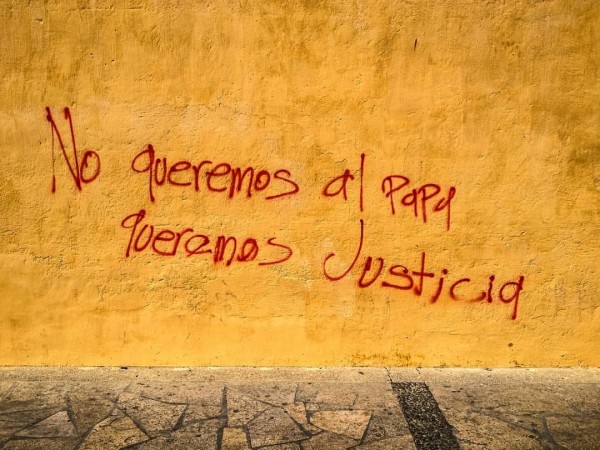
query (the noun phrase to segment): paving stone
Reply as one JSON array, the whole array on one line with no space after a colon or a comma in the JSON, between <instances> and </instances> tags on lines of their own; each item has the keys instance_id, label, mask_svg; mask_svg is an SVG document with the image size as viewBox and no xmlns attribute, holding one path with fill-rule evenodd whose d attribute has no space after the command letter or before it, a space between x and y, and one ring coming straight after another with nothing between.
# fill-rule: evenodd
<instances>
[{"instance_id":1,"label":"paving stone","mask_svg":"<svg viewBox=\"0 0 600 450\"><path fill-rule=\"evenodd\" d=\"M153 438L162 432L174 429L174 428L185 409L185 405L175 404L170 404L146 398L142 398L132 394L126 393L122 393L118 400L118 406L130 417L143 428L143 431Z\"/></svg>"},{"instance_id":2,"label":"paving stone","mask_svg":"<svg viewBox=\"0 0 600 450\"><path fill-rule=\"evenodd\" d=\"M397 407L397 400L395 394L388 383L358 383L353 386L353 391L356 395L356 398L352 405L352 409L375 410L383 410Z\"/></svg>"},{"instance_id":3,"label":"paving stone","mask_svg":"<svg viewBox=\"0 0 600 450\"><path fill-rule=\"evenodd\" d=\"M130 383L126 380L115 377L114 379L98 380L81 380L70 382L69 380L65 389L65 397L68 399L72 397L91 395L100 398L105 398L114 401L118 398L119 394L125 390Z\"/></svg>"},{"instance_id":4,"label":"paving stone","mask_svg":"<svg viewBox=\"0 0 600 450\"><path fill-rule=\"evenodd\" d=\"M135 424L130 418L126 416L120 411L116 410L107 418L95 426L83 442L79 450L99 450L104 449L119 448L138 443L149 439Z\"/></svg>"},{"instance_id":5,"label":"paving stone","mask_svg":"<svg viewBox=\"0 0 600 450\"><path fill-rule=\"evenodd\" d=\"M223 431L221 450L241 450L250 448L247 440L247 436L244 430L240 428L235 428L225 427Z\"/></svg>"},{"instance_id":6,"label":"paving stone","mask_svg":"<svg viewBox=\"0 0 600 450\"><path fill-rule=\"evenodd\" d=\"M461 450L479 449L496 450L516 449L525 450L538 450L543 448L540 437L530 431L514 426L496 418L477 412L469 412L451 411L445 410L444 414L447 420L454 429L454 433L460 445Z\"/></svg>"},{"instance_id":7,"label":"paving stone","mask_svg":"<svg viewBox=\"0 0 600 450\"><path fill-rule=\"evenodd\" d=\"M300 383L298 386L295 398L295 402L311 402L315 399L318 392L319 388L323 383L317 383L309 382L307 383Z\"/></svg>"},{"instance_id":8,"label":"paving stone","mask_svg":"<svg viewBox=\"0 0 600 450\"><path fill-rule=\"evenodd\" d=\"M112 399L112 393L108 394L104 391L91 390L88 392L77 392L69 393L67 397L69 407L72 412L73 420L75 426L81 435L85 435L94 425L109 415L116 405L114 400L118 394Z\"/></svg>"},{"instance_id":9,"label":"paving stone","mask_svg":"<svg viewBox=\"0 0 600 450\"><path fill-rule=\"evenodd\" d=\"M232 390L227 390L227 410L228 426L233 427L243 426L269 408L270 406Z\"/></svg>"},{"instance_id":10,"label":"paving stone","mask_svg":"<svg viewBox=\"0 0 600 450\"><path fill-rule=\"evenodd\" d=\"M38 381L32 382L22 381L18 381L13 384L11 389L0 403L0 414L29 410L55 409L57 411L67 409L65 396L67 389L64 382L44 383Z\"/></svg>"},{"instance_id":11,"label":"paving stone","mask_svg":"<svg viewBox=\"0 0 600 450\"><path fill-rule=\"evenodd\" d=\"M309 423L305 406L303 403L296 403L285 406L284 409L290 416L294 420L305 430L311 433L311 434L315 434L321 431L319 428L310 423Z\"/></svg>"},{"instance_id":12,"label":"paving stone","mask_svg":"<svg viewBox=\"0 0 600 450\"><path fill-rule=\"evenodd\" d=\"M70 437L79 436L69 417L67 411L60 411L28 428L17 433L16 436L23 437L32 437L36 438L51 437Z\"/></svg>"},{"instance_id":13,"label":"paving stone","mask_svg":"<svg viewBox=\"0 0 600 450\"><path fill-rule=\"evenodd\" d=\"M541 436L544 432L544 423L542 417L527 414L520 416L509 414L496 412L487 410L482 412L476 410L472 413L478 413L495 418L512 426L520 428L536 436Z\"/></svg>"},{"instance_id":14,"label":"paving stone","mask_svg":"<svg viewBox=\"0 0 600 450\"><path fill-rule=\"evenodd\" d=\"M222 409L221 405L206 405L192 404L187 406L184 414L183 425L187 425L191 423L208 419L220 417L222 413Z\"/></svg>"},{"instance_id":15,"label":"paving stone","mask_svg":"<svg viewBox=\"0 0 600 450\"><path fill-rule=\"evenodd\" d=\"M354 439L360 439L363 437L371 416L370 412L359 410L352 411L346 410L340 410L338 411L318 411L313 413L310 417L310 423L321 429L348 436Z\"/></svg>"},{"instance_id":16,"label":"paving stone","mask_svg":"<svg viewBox=\"0 0 600 450\"><path fill-rule=\"evenodd\" d=\"M556 442L566 448L573 450L587 450L600 448L600 417L548 417L546 419L549 431Z\"/></svg>"},{"instance_id":17,"label":"paving stone","mask_svg":"<svg viewBox=\"0 0 600 450\"><path fill-rule=\"evenodd\" d=\"M299 444L293 443L288 443L286 444L282 444L266 447L265 446L265 450L302 450L302 449Z\"/></svg>"},{"instance_id":18,"label":"paving stone","mask_svg":"<svg viewBox=\"0 0 600 450\"><path fill-rule=\"evenodd\" d=\"M311 410L330 409L348 409L352 407L358 396L354 390L356 386L354 384L342 383L305 383L299 385L296 397L296 401L307 403L307 409Z\"/></svg>"},{"instance_id":19,"label":"paving stone","mask_svg":"<svg viewBox=\"0 0 600 450\"><path fill-rule=\"evenodd\" d=\"M233 390L248 397L273 406L286 406L294 403L297 389L297 385L292 385L280 383L264 383L259 385L239 385L231 386L231 390Z\"/></svg>"},{"instance_id":20,"label":"paving stone","mask_svg":"<svg viewBox=\"0 0 600 450\"><path fill-rule=\"evenodd\" d=\"M554 395L559 397L563 401L567 403L578 415L593 415L600 416L600 383L583 383L561 384L556 383L552 388ZM569 410L568 414L572 414Z\"/></svg>"},{"instance_id":21,"label":"paving stone","mask_svg":"<svg viewBox=\"0 0 600 450\"><path fill-rule=\"evenodd\" d=\"M131 385L127 390L128 393L135 394L139 396L169 403L191 404L214 405L216 406L221 404L222 400L224 385L223 383L201 383L189 381L182 381L174 379L172 382L164 382L159 380L150 379L146 380L141 380Z\"/></svg>"},{"instance_id":22,"label":"paving stone","mask_svg":"<svg viewBox=\"0 0 600 450\"><path fill-rule=\"evenodd\" d=\"M0 381L0 402L1 402L11 389L14 383L15 382L9 381Z\"/></svg>"},{"instance_id":23,"label":"paving stone","mask_svg":"<svg viewBox=\"0 0 600 450\"><path fill-rule=\"evenodd\" d=\"M270 407L249 423L248 428L252 447L257 447L294 442L302 440L308 437L282 408Z\"/></svg>"},{"instance_id":24,"label":"paving stone","mask_svg":"<svg viewBox=\"0 0 600 450\"><path fill-rule=\"evenodd\" d=\"M404 436L399 436L392 438L376 441L365 443L356 447L356 449L369 450L417 450L413 440L412 436L409 434Z\"/></svg>"},{"instance_id":25,"label":"paving stone","mask_svg":"<svg viewBox=\"0 0 600 450\"><path fill-rule=\"evenodd\" d=\"M42 449L55 450L72 450L76 448L79 438L38 438L36 439L17 439L11 440L1 449L6 450L38 450Z\"/></svg>"},{"instance_id":26,"label":"paving stone","mask_svg":"<svg viewBox=\"0 0 600 450\"><path fill-rule=\"evenodd\" d=\"M135 446L131 449L140 450L187 450L191 449L198 450L213 450L217 449L218 431L222 425L222 421L218 419L212 419L183 427L169 434L152 439Z\"/></svg>"},{"instance_id":27,"label":"paving stone","mask_svg":"<svg viewBox=\"0 0 600 450\"><path fill-rule=\"evenodd\" d=\"M372 416L367 428L363 441L366 443L369 442L382 440L390 438L408 436L412 438L407 424L402 413L398 408L397 413L392 415Z\"/></svg>"},{"instance_id":28,"label":"paving stone","mask_svg":"<svg viewBox=\"0 0 600 450\"><path fill-rule=\"evenodd\" d=\"M505 441L515 448L536 449L553 445L544 437L542 415L546 408L550 411L573 412L566 394L561 394L557 386L514 385L512 378L510 385L490 383L481 374L480 382L475 382L471 376L467 385L460 380L455 383L437 381L428 385L446 419L455 429L455 434L462 448L479 448L483 445L491 449L502 449ZM554 393L548 392L554 388Z\"/></svg>"},{"instance_id":29,"label":"paving stone","mask_svg":"<svg viewBox=\"0 0 600 450\"><path fill-rule=\"evenodd\" d=\"M360 440L356 440L349 437L340 435L326 431L313 436L308 440L302 442L302 448L305 450L346 450L358 444Z\"/></svg>"},{"instance_id":30,"label":"paving stone","mask_svg":"<svg viewBox=\"0 0 600 450\"><path fill-rule=\"evenodd\" d=\"M512 385L466 380L458 380L454 382L427 382L428 386L440 406L448 405L455 409L459 408L465 410L473 408L484 410L492 410L497 412L517 415L525 413L532 414L559 414L568 415L574 412L570 402L572 395L554 386L548 385L525 383Z\"/></svg>"},{"instance_id":31,"label":"paving stone","mask_svg":"<svg viewBox=\"0 0 600 450\"><path fill-rule=\"evenodd\" d=\"M317 396L315 398L314 403L320 404L341 405L345 405L352 406L358 397L357 393L348 386L344 389L341 389L341 386L327 386L318 392Z\"/></svg>"},{"instance_id":32,"label":"paving stone","mask_svg":"<svg viewBox=\"0 0 600 450\"><path fill-rule=\"evenodd\" d=\"M13 411L9 413L0 414L0 441L9 437L15 433L44 419L60 411L60 406L57 407L40 409L35 409L20 411Z\"/></svg>"}]
</instances>

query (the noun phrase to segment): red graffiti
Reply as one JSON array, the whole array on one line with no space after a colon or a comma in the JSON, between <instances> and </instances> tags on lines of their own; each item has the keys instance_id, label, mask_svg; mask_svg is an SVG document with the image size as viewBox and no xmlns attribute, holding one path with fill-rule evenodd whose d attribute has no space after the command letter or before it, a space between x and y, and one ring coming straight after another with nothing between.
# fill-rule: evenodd
<instances>
[{"instance_id":1,"label":"red graffiti","mask_svg":"<svg viewBox=\"0 0 600 450\"><path fill-rule=\"evenodd\" d=\"M333 197L342 195L345 201L348 200L348 195L347 190L349 182L355 179L350 170L346 169L342 174L329 180L322 191L322 195L326 197ZM364 210L364 182L365 160L365 155L363 152L360 156L359 181L359 208L362 213Z\"/></svg>"},{"instance_id":2,"label":"red graffiti","mask_svg":"<svg viewBox=\"0 0 600 450\"><path fill-rule=\"evenodd\" d=\"M450 186L444 194L439 184L429 183L409 188L410 179L402 175L389 175L382 178L381 189L390 202L391 215L395 215L398 205L412 208L414 216L421 219L426 224L430 214L446 211L446 230L450 230L451 218L451 203L456 194L456 187ZM328 180L321 193L325 198L342 197L346 202L349 198L348 191L350 183L355 181L355 177L350 169L345 169L343 173ZM360 156L359 179L359 194L358 199L360 212L364 212L365 208L364 190L365 176L365 166L366 156L362 152ZM403 188L408 189L400 194Z\"/></svg>"},{"instance_id":3,"label":"red graffiti","mask_svg":"<svg viewBox=\"0 0 600 450\"><path fill-rule=\"evenodd\" d=\"M249 237L244 239L239 239L233 236L220 235L212 239L208 235L196 232L193 228L184 228L176 230L166 228L160 229L152 224L144 223L146 216L146 211L143 209L127 216L121 221L121 227L131 230L125 253L126 258L135 253L140 253L148 250L160 256L173 256L181 254L187 257L198 255L212 255L211 259L214 264L223 263L228 266L234 262L243 263L256 261L260 266L281 264L292 258L293 252L289 246L277 242L275 237L268 238L265 245L259 243L257 239ZM262 255L266 252L266 258Z\"/></svg>"},{"instance_id":4,"label":"red graffiti","mask_svg":"<svg viewBox=\"0 0 600 450\"><path fill-rule=\"evenodd\" d=\"M229 199L239 195L249 198L258 193L265 192L264 200L269 200L294 195L299 192L299 186L292 178L291 171L281 168L272 172L263 169L259 170L252 167L241 168L233 166L225 162L215 164L207 159L195 164L186 160L181 160L171 163L164 157L157 157L154 146L150 144L133 158L130 168L137 173L146 173L148 178L148 192L151 202L155 202L155 192L157 187L167 185L190 188L198 192L203 189L207 192L225 193Z\"/></svg>"},{"instance_id":5,"label":"red graffiti","mask_svg":"<svg viewBox=\"0 0 600 450\"><path fill-rule=\"evenodd\" d=\"M456 189L453 185L448 188L447 193L442 193L442 188L436 184L428 183L415 188L409 189L410 179L402 175L389 175L383 179L381 187L382 191L390 200L390 205L392 216L396 213L397 200L394 195L404 188L407 187L407 193L400 198L400 206L412 207L413 213L415 217L420 217L424 223L427 223L429 213L436 213L446 210L446 230L450 230L451 216L451 203L456 193Z\"/></svg>"},{"instance_id":6,"label":"red graffiti","mask_svg":"<svg viewBox=\"0 0 600 450\"><path fill-rule=\"evenodd\" d=\"M418 268L410 270L406 265L397 264L387 265L383 257L364 256L357 283L359 288L368 288L381 278L380 287L404 291L420 298L428 290L430 294L429 302L434 305L443 295L454 301L460 301L469 303L478 302L492 303L497 300L504 304L512 304L511 319L515 320L517 317L519 298L523 288L524 276L519 276L516 281L505 282L498 290L495 286L495 275L489 276L488 281L481 290L470 288L471 278L462 277L452 282L448 281L449 269L443 268L437 276L433 271L427 270L426 261L426 253L422 251ZM357 249L348 267L340 274L331 274L327 267L330 260L336 257L336 253L330 253L324 258L322 267L325 277L330 281L339 281L348 275L354 268L361 258L365 234L365 224L361 218L360 223L360 231ZM428 280L437 278L437 283L432 285Z\"/></svg>"},{"instance_id":7,"label":"red graffiti","mask_svg":"<svg viewBox=\"0 0 600 450\"><path fill-rule=\"evenodd\" d=\"M57 139L63 156L70 174L78 191L82 190L83 184L88 184L92 182L99 176L101 166L99 154L93 150L86 149L83 154L81 161L80 160L75 140L75 136L71 113L67 106L63 110L65 119L69 124L72 149L72 162L67 152L66 146L49 107L46 107L46 119L50 123L52 138L52 192L56 193L55 148L55 138Z\"/></svg>"}]
</instances>

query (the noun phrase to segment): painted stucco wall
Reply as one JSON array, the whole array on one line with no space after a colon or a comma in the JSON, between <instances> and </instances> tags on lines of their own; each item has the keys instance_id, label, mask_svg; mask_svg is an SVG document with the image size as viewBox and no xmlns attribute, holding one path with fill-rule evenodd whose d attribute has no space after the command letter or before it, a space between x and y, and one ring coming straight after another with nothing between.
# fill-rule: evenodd
<instances>
[{"instance_id":1,"label":"painted stucco wall","mask_svg":"<svg viewBox=\"0 0 600 450\"><path fill-rule=\"evenodd\" d=\"M600 249L600 1L294 1L1 1L0 13L0 364L167 365L348 365L569 366L600 365Z\"/></svg>"}]
</instances>

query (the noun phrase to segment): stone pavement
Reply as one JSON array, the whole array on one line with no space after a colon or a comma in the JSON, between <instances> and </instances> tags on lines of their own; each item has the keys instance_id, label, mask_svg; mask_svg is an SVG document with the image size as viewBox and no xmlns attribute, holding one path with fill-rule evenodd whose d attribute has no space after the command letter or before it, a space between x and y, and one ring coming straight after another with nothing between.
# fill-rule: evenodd
<instances>
[{"instance_id":1,"label":"stone pavement","mask_svg":"<svg viewBox=\"0 0 600 450\"><path fill-rule=\"evenodd\" d=\"M200 369L130 368L0 368L0 448L9 450L24 449L242 449L303 450L369 449L600 449L600 369L396 369L374 368L299 369L205 368Z\"/></svg>"}]
</instances>

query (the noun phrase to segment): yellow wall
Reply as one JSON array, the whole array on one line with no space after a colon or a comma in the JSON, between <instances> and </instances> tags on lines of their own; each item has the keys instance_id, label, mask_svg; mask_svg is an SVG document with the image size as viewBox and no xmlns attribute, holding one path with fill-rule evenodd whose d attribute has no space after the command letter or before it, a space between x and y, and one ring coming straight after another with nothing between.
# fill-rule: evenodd
<instances>
[{"instance_id":1,"label":"yellow wall","mask_svg":"<svg viewBox=\"0 0 600 450\"><path fill-rule=\"evenodd\" d=\"M23 2L3 0L0 12L0 156L0 364L167 365L347 365L571 366L600 364L599 200L600 168L600 2L594 0L506 1L254 1L64 0ZM239 249L248 237L256 240L257 256L250 240L244 248L246 262L232 261L213 262L218 235L236 236ZM229 198L231 175L223 163L243 170L249 166L262 173L250 198L245 184ZM167 253L179 239L174 257L132 248L146 223L160 236L153 247ZM160 182L166 157L172 184L149 186L147 145L153 145ZM389 175L397 188L408 178L411 183L393 193L395 215L382 187L389 191ZM65 106L71 114L80 171L76 167ZM353 263L363 225L363 244L355 265L344 278L334 281ZM322 195L336 192L347 169L346 197ZM213 252L189 256L205 238ZM419 294L421 259L428 275ZM150 230L146 227L138 243L141 247ZM61 151L59 135L74 173ZM422 203L435 189L441 192Z\"/></svg>"}]
</instances>

